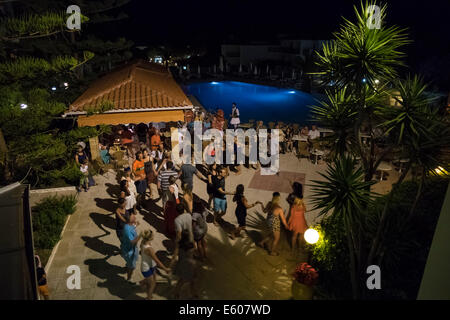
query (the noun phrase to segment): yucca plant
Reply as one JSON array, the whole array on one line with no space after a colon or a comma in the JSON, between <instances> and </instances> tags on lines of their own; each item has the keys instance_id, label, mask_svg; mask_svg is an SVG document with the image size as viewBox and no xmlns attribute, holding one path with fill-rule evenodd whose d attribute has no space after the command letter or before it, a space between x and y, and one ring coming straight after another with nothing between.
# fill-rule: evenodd
<instances>
[{"instance_id":1,"label":"yucca plant","mask_svg":"<svg viewBox=\"0 0 450 320\"><path fill-rule=\"evenodd\" d=\"M364 172L362 168L356 166L356 161L351 157L345 156L337 159L334 164L329 164L325 174L320 173L324 181L313 180L311 185L312 195L311 199L314 206L314 210L319 210L319 216L328 214L333 215L335 221L344 225L350 257L350 269L353 297L355 299L359 298L359 282L360 265L362 260L361 253L361 234L367 208L374 198L374 194L370 192L370 186L376 182L370 181L364 181Z\"/></svg>"},{"instance_id":2,"label":"yucca plant","mask_svg":"<svg viewBox=\"0 0 450 320\"><path fill-rule=\"evenodd\" d=\"M342 156L351 149L353 139L354 142L353 125L356 120L358 113L353 95L345 87L342 89L334 91L328 90L326 91L327 101L322 101L319 105L311 107L312 118L320 123L324 126L333 130L332 134L324 138L324 141L330 146L332 158Z\"/></svg>"},{"instance_id":3,"label":"yucca plant","mask_svg":"<svg viewBox=\"0 0 450 320\"><path fill-rule=\"evenodd\" d=\"M324 46L322 54L318 53L319 59L317 63L321 70L320 74L325 78L341 87L348 85L360 88L363 83L374 84L375 80L382 81L388 81L397 77L397 67L405 64L400 60L404 57L404 53L400 52L399 48L410 42L407 38L406 33L406 29L401 29L395 26L387 27L383 24L386 17L386 5L379 5L381 25L379 29L368 27L367 23L373 13L369 7L377 3L366 1L364 5L361 1L360 11L355 5L356 22L353 22L343 17L344 22L339 31L334 33L335 40Z\"/></svg>"},{"instance_id":4,"label":"yucca plant","mask_svg":"<svg viewBox=\"0 0 450 320\"><path fill-rule=\"evenodd\" d=\"M333 34L335 39L324 45L321 53L317 52L318 59L317 64L320 70L316 74L320 75L324 84L331 85L336 91L345 90L354 101L357 114L352 113L353 121L346 131L353 130L352 148L361 157L365 173L365 180L370 182L378 165L387 152L378 156L375 151L374 139L370 139L370 147L365 149L360 140L360 130L363 123L367 125L370 135L378 124L378 118L374 111L385 98L387 85L398 76L397 68L405 65L402 61L404 54L399 49L409 42L405 30L395 26L389 27L385 25L384 21L386 17L387 6L367 1L365 3L361 2L360 8L354 7L356 18L354 22L344 18L344 22L339 30ZM368 23L372 14L371 6L376 5L380 8L379 17L381 21L380 28L369 28ZM338 150L343 150L343 143L339 142Z\"/></svg>"},{"instance_id":5,"label":"yucca plant","mask_svg":"<svg viewBox=\"0 0 450 320\"><path fill-rule=\"evenodd\" d=\"M397 183L393 185L393 190L390 194L382 212L377 233L373 240L373 243L368 258L368 266L372 263L381 241L381 235L385 223L389 205L395 190L405 178L411 166L414 165L421 169L421 181L411 209L410 218L413 214L415 209L425 182L426 176L436 168L440 166L444 168L448 168L449 163L443 156L446 148L450 147L450 138L448 125L442 117L438 113L437 109L430 107L437 97L426 92L427 86L423 82L419 76L409 77L405 80L398 80L394 81L399 93L398 100L400 104L398 107L388 106L378 108L377 113L385 120L380 124L390 136L395 146L400 146L403 151L404 155L410 159L409 163L398 179Z\"/></svg>"}]
</instances>

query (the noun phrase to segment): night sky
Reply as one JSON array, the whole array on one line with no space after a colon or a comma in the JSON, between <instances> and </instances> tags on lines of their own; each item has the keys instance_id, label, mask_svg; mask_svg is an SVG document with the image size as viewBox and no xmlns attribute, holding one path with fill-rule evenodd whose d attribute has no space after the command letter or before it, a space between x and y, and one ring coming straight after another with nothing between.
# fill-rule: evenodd
<instances>
[{"instance_id":1,"label":"night sky","mask_svg":"<svg viewBox=\"0 0 450 320\"><path fill-rule=\"evenodd\" d=\"M305 38L329 38L332 31L336 30L341 21L341 16L353 18L353 4L359 5L359 0L339 0L335 1L317 0L308 1L300 0L295 1L277 0L271 1L257 0L229 0L223 1L185 0L163 1L133 0L124 9L130 17L124 24L127 36L138 42L144 41L173 40L181 41L188 40L192 42L196 41L208 43L226 39L230 34L236 37L265 39L276 33L294 33ZM450 1L446 0L412 1L397 0L389 1L388 16L389 23L410 28L413 38L434 41L450 42L449 27Z\"/></svg>"},{"instance_id":2,"label":"night sky","mask_svg":"<svg viewBox=\"0 0 450 320\"><path fill-rule=\"evenodd\" d=\"M277 0L271 1L257 0L234 0L218 1L190 0L178 1L134 0L121 9L129 15L128 19L115 23L114 27L108 26L107 31L113 36L122 35L139 45L169 43L182 46L187 44L206 47L210 53L219 53L221 43L233 41L260 40L273 40L276 34L290 34L299 39L330 39L342 21L342 15L354 21L353 4L360 5L360 0L314 0L310 1L300 0L295 1ZM450 57L450 0L435 0L419 1L396 0L388 2L388 24L408 28L409 36L415 42L404 49L408 53L407 63L417 69L425 59L435 56Z\"/></svg>"}]
</instances>

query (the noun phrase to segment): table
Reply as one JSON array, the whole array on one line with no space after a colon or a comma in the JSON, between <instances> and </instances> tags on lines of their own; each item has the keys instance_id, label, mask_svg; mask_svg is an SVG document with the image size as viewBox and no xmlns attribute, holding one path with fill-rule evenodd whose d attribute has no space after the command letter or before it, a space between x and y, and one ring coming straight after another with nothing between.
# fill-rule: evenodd
<instances>
[{"instance_id":1,"label":"table","mask_svg":"<svg viewBox=\"0 0 450 320\"><path fill-rule=\"evenodd\" d=\"M315 150L310 153L314 155L315 155L315 164L317 165L318 158L319 156L323 156L324 155L324 151L316 150Z\"/></svg>"},{"instance_id":2,"label":"table","mask_svg":"<svg viewBox=\"0 0 450 320\"><path fill-rule=\"evenodd\" d=\"M302 141L307 142L307 136L299 135L294 135L292 138L293 141Z\"/></svg>"},{"instance_id":3,"label":"table","mask_svg":"<svg viewBox=\"0 0 450 320\"><path fill-rule=\"evenodd\" d=\"M392 166L389 163L385 162L381 162L377 169L377 170L381 171L380 181L384 180L383 179L383 176L385 171L390 171L392 170Z\"/></svg>"}]
</instances>

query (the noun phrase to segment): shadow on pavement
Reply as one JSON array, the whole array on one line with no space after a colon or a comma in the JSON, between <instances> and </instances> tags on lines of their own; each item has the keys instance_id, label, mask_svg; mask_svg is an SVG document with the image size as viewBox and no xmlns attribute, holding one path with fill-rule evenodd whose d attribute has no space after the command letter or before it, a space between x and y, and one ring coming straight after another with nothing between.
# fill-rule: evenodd
<instances>
[{"instance_id":1,"label":"shadow on pavement","mask_svg":"<svg viewBox=\"0 0 450 320\"><path fill-rule=\"evenodd\" d=\"M290 296L290 289L292 282L290 274L294 269L295 263L280 256L276 257L268 256L266 251L255 246L252 239L246 238L240 238L234 241L229 239L222 229L220 239L211 236L207 236L208 256L207 262L199 266L199 275L198 288L201 293L201 299L228 299L232 300L247 299L288 299Z\"/></svg>"},{"instance_id":2,"label":"shadow on pavement","mask_svg":"<svg viewBox=\"0 0 450 320\"><path fill-rule=\"evenodd\" d=\"M107 211L112 212L117 208L117 200L115 199L109 198L103 199L99 198L95 198L96 206Z\"/></svg>"},{"instance_id":3,"label":"shadow on pavement","mask_svg":"<svg viewBox=\"0 0 450 320\"><path fill-rule=\"evenodd\" d=\"M100 229L104 231L106 235L111 233L111 231L105 229L104 227L109 228L107 229L115 230L116 228L116 221L112 213L107 215L95 212L93 212L89 214L90 217L93 221Z\"/></svg>"},{"instance_id":4,"label":"shadow on pavement","mask_svg":"<svg viewBox=\"0 0 450 320\"><path fill-rule=\"evenodd\" d=\"M111 264L107 261L109 257L108 255L107 257L98 259L88 259L83 262L89 267L89 273L105 281L101 282L98 282L97 285L102 288L107 288L110 294L118 297L122 299L137 300L141 300L145 299L135 294L139 291L139 286L134 286L128 283L125 278L127 276L122 276L118 275L126 273L126 269L123 267L119 267L115 265Z\"/></svg>"},{"instance_id":5,"label":"shadow on pavement","mask_svg":"<svg viewBox=\"0 0 450 320\"><path fill-rule=\"evenodd\" d=\"M107 183L105 184L106 188L106 192L113 198L118 198L120 194L120 188L119 184L115 184ZM119 182L117 183L120 183L120 179Z\"/></svg>"},{"instance_id":6,"label":"shadow on pavement","mask_svg":"<svg viewBox=\"0 0 450 320\"><path fill-rule=\"evenodd\" d=\"M118 248L118 247L105 242L99 239L101 236L94 237L82 236L81 239L85 242L85 246L92 250L93 250L103 255L108 256L112 256L120 254L120 248Z\"/></svg>"}]
</instances>

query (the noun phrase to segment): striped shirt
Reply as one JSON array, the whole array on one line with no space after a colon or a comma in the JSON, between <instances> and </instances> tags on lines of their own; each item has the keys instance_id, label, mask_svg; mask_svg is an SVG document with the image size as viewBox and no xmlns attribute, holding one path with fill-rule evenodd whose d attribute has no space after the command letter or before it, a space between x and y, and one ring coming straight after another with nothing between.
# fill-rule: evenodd
<instances>
[{"instance_id":1,"label":"striped shirt","mask_svg":"<svg viewBox=\"0 0 450 320\"><path fill-rule=\"evenodd\" d=\"M163 170L165 171L160 171L160 173L158 175L158 180L160 183L162 191L163 190L168 190L169 188L170 182L169 184L169 179L171 176L178 177L178 173L176 171L172 170Z\"/></svg>"}]
</instances>

